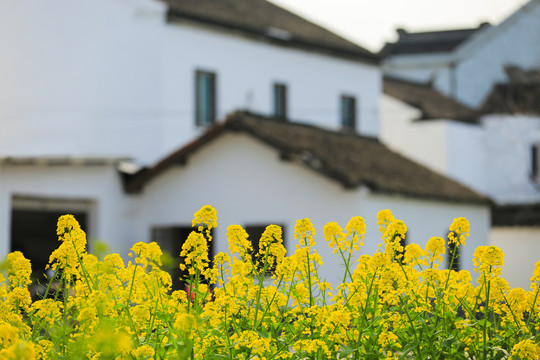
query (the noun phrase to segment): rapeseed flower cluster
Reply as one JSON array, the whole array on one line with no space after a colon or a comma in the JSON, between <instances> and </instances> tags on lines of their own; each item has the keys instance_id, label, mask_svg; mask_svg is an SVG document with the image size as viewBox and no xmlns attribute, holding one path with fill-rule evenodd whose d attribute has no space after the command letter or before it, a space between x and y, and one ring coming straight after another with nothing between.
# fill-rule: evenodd
<instances>
[{"instance_id":1,"label":"rapeseed flower cluster","mask_svg":"<svg viewBox=\"0 0 540 360\"><path fill-rule=\"evenodd\" d=\"M465 218L456 218L449 228L448 243L441 237L430 237L425 247L415 244L402 245L408 228L387 209L377 215L382 244L374 255L357 254L364 241L366 225L362 217L352 217L344 229L336 222L327 223L323 230L325 240L343 265L341 284L331 284L318 276L323 258L317 252L315 228L309 219L299 219L294 230L297 247L289 256L283 244L282 228L275 225L268 226L259 240L258 253L253 251L252 239L240 225L231 225L228 229L229 253L218 253L210 260L208 242L212 241L211 230L217 226L216 210L207 204L194 214L193 225L195 229L182 244L181 257L187 288L173 290L171 276L161 269L162 251L156 243L135 243L127 263L117 254L106 255L102 261L86 251L86 236L71 215L62 216L58 222L59 247L51 254L49 266L54 271L43 298L32 301L29 291L31 264L20 251L8 255L5 275L0 274L0 359L225 359L258 360L291 359L295 360L360 359L526 359L540 359L540 260L536 265L529 290L510 287L500 275L504 260L503 251L493 246L478 247L473 255L479 281L473 283L470 272L445 269L440 263L450 246L464 246L471 227Z\"/></svg>"}]
</instances>

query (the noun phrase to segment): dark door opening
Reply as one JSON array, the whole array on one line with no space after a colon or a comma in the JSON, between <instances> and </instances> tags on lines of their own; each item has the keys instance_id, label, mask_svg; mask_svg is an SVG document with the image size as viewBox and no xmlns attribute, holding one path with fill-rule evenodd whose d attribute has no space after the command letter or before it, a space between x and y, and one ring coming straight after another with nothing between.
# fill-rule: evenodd
<instances>
[{"instance_id":1,"label":"dark door opening","mask_svg":"<svg viewBox=\"0 0 540 360\"><path fill-rule=\"evenodd\" d=\"M181 271L179 267L181 261L180 256L182 246L189 235L189 234L196 229L192 227L173 226L169 227L157 227L152 229L152 241L155 241L160 247L164 255L163 267L162 268L170 274L172 279L172 289L177 290L184 289L187 282L186 281L188 275L187 271ZM214 251L213 250L213 244L214 240L208 243L209 249L209 258L212 265Z\"/></svg>"},{"instance_id":2,"label":"dark door opening","mask_svg":"<svg viewBox=\"0 0 540 360\"><path fill-rule=\"evenodd\" d=\"M42 280L46 265L48 264L50 254L60 245L56 232L58 218L62 215L69 213L75 217L85 232L87 231L88 216L86 212L81 211L77 212L50 210L13 209L11 213L11 251L21 251L31 262L33 280Z\"/></svg>"}]
</instances>

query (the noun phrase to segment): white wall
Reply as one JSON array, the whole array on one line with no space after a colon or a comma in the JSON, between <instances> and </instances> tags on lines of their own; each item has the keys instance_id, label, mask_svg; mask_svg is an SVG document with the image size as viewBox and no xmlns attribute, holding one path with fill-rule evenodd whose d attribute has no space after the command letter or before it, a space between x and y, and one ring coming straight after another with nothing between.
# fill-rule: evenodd
<instances>
[{"instance_id":1,"label":"white wall","mask_svg":"<svg viewBox=\"0 0 540 360\"><path fill-rule=\"evenodd\" d=\"M9 253L12 200L14 196L22 197L41 198L47 200L81 200L93 203L89 215L90 227L88 237L90 242L94 239L105 241L111 246L111 251L127 254L129 248L133 242L131 241L133 228L132 220L134 215L132 201L123 194L119 173L111 166L37 166L7 165L0 165L0 258L4 258Z\"/></svg>"},{"instance_id":2,"label":"white wall","mask_svg":"<svg viewBox=\"0 0 540 360\"><path fill-rule=\"evenodd\" d=\"M358 120L360 131L370 135L378 135L377 102L381 87L379 67L320 54L272 45L239 35L187 24L165 24L165 4L154 0L99 0L76 2L69 0L5 0L0 3L0 80L0 155L13 156L57 155L115 157L132 157L142 164L150 164L203 131L194 125L194 94L195 70L200 69L215 71L217 75L217 93L218 116L221 120L232 111L246 108L266 114L272 114L272 83L278 81L288 85L289 113L291 118L333 128L339 128L339 98L341 94L354 95L358 100Z\"/></svg>"},{"instance_id":3,"label":"white wall","mask_svg":"<svg viewBox=\"0 0 540 360\"><path fill-rule=\"evenodd\" d=\"M496 227L491 230L490 236L491 244L497 246L502 249L505 255L502 275L509 283L513 287L520 287L526 290L530 289L530 278L532 277L535 265L540 259L540 236L538 227Z\"/></svg>"},{"instance_id":4,"label":"white wall","mask_svg":"<svg viewBox=\"0 0 540 360\"><path fill-rule=\"evenodd\" d=\"M161 96L159 59L161 50L160 33L163 26L164 6L160 2L147 0L99 0L74 2L69 0L8 0L0 2L0 46L2 53L0 60L0 155L20 155L132 156L145 159L153 152L160 139L154 123L160 114L159 103Z\"/></svg>"},{"instance_id":5,"label":"white wall","mask_svg":"<svg viewBox=\"0 0 540 360\"><path fill-rule=\"evenodd\" d=\"M486 178L490 180L486 182L486 192L500 204L511 203L531 203L540 201L540 183L536 183L530 178L531 164L531 146L540 144L540 118L536 116L525 116L491 115L483 118L482 123L486 133Z\"/></svg>"},{"instance_id":6,"label":"white wall","mask_svg":"<svg viewBox=\"0 0 540 360\"><path fill-rule=\"evenodd\" d=\"M374 253L380 240L375 216L379 210L390 208L410 226L412 239L424 245L430 236L444 236L454 217L467 216L473 224L470 243L486 245L489 222L489 212L486 206L455 205L441 202L371 194L367 189L345 190L339 184L297 164L281 161L276 151L245 135L239 134L225 134L190 157L186 167L171 168L148 184L139 198L138 228L139 240L148 240L150 228L160 226L189 226L193 215L202 205L212 204L218 212L218 229L215 236L217 242L216 251L225 251L227 247L225 240L226 226L233 224L247 225L271 222L285 225L288 251L293 253L295 245L293 234L295 220L306 217L311 219L317 230L318 247L326 262L322 273L325 278L337 283L341 269L337 258L330 256L328 246L324 244L323 225L330 221L337 221L343 228L351 216L364 216L367 222L368 230L363 253ZM466 249L464 258L469 259L472 253Z\"/></svg>"},{"instance_id":7,"label":"white wall","mask_svg":"<svg viewBox=\"0 0 540 360\"><path fill-rule=\"evenodd\" d=\"M193 118L194 112L194 87L195 71L199 69L216 73L218 118L222 119L228 114L240 108L266 114L273 114L273 83L278 82L287 84L288 116L292 119L334 129L340 129L340 95L351 95L357 98L359 132L369 135L378 136L378 98L381 92L380 70L375 66L340 59L312 52L300 51L285 47L272 46L267 43L198 26L172 24L165 29L166 43L163 67L168 72L164 78L164 109L171 116L165 120L168 134L192 134L195 130Z\"/></svg>"},{"instance_id":8,"label":"white wall","mask_svg":"<svg viewBox=\"0 0 540 360\"><path fill-rule=\"evenodd\" d=\"M405 103L387 95L382 95L380 102L381 141L394 150L405 156L430 168L440 173L446 173L448 168L448 147L446 131L447 131L446 121L423 121L415 122L414 120L421 117L421 111Z\"/></svg>"},{"instance_id":9,"label":"white wall","mask_svg":"<svg viewBox=\"0 0 540 360\"><path fill-rule=\"evenodd\" d=\"M421 114L419 110L385 94L381 100L381 140L390 147L405 156L482 193L487 193L487 181L486 174L488 165L487 160L485 140L485 130L480 126L442 119L425 121L413 121L419 118Z\"/></svg>"}]
</instances>

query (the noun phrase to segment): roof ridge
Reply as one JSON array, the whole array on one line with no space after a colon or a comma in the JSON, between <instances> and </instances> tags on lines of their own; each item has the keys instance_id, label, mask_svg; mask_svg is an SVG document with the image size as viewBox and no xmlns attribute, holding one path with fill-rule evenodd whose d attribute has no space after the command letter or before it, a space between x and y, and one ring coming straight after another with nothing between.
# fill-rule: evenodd
<instances>
[{"instance_id":1,"label":"roof ridge","mask_svg":"<svg viewBox=\"0 0 540 360\"><path fill-rule=\"evenodd\" d=\"M377 63L381 60L379 56L356 43L322 26L278 5L266 0L163 0L168 6L167 17L168 21L174 21L184 19L238 31L254 37L283 45L321 51L332 55L370 63ZM273 29L283 30L283 34L270 31Z\"/></svg>"},{"instance_id":2,"label":"roof ridge","mask_svg":"<svg viewBox=\"0 0 540 360\"><path fill-rule=\"evenodd\" d=\"M377 192L457 202L486 203L490 200L460 183L434 171L390 149L385 145L372 137L367 137L337 132L312 125L293 122L279 122L274 118L242 111L237 111L228 116L226 120L208 129L203 135L164 158L153 166L125 180L125 190L132 193L141 191L152 179L176 164L184 165L191 155L222 134L229 132L241 132L270 147L279 154L279 158L308 168L316 173L336 182L347 189L365 186L371 190ZM312 131L316 131L327 136L319 136ZM344 135L351 141L342 141Z\"/></svg>"},{"instance_id":3,"label":"roof ridge","mask_svg":"<svg viewBox=\"0 0 540 360\"><path fill-rule=\"evenodd\" d=\"M379 138L375 136L360 134L352 130L347 129L339 130L321 127L316 125L309 122L297 121L285 121L282 119L265 116L266 115L246 110L239 110L230 114L226 119L233 118L238 115L243 116L254 117L262 121L272 122L278 124L286 126L292 126L308 128L317 131L350 138L357 138L381 143L380 142Z\"/></svg>"}]
</instances>

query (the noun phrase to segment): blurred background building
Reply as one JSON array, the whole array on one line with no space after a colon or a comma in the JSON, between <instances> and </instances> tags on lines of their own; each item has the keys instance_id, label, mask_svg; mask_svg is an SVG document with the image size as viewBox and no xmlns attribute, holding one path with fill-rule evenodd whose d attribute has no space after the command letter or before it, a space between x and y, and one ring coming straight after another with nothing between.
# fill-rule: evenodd
<instances>
[{"instance_id":1,"label":"blurred background building","mask_svg":"<svg viewBox=\"0 0 540 360\"><path fill-rule=\"evenodd\" d=\"M511 46L518 41L534 43L540 33L539 1L533 0L501 24L474 29L413 34L400 30L400 39L376 54L265 0L95 0L90 2L19 0L0 2L0 256L14 250L25 251L39 270L55 245L55 218L62 213L74 213L88 232L91 250L95 239L101 239L123 255L135 241L157 241L175 256L190 229L192 214L206 203L216 206L220 227L216 228L214 252L227 250L225 225L240 224L255 238L270 223L283 225L287 249L295 251L294 220L310 216L320 233L325 222L337 221L344 226L351 216L364 216L369 226L363 253L375 252L380 239L374 219L378 210L389 208L410 227L407 241L423 244L432 236L445 236L453 217L466 216L472 224L470 244L463 249L461 267L471 270L473 248L490 242L508 244L504 231L512 230L512 252L503 247L510 258L540 246L536 233L538 196L537 183L538 101L530 98L540 60L538 46L518 56ZM334 281L339 260L330 257L325 244L318 245L326 260L323 276ZM510 271L533 272L528 260ZM513 237L517 230L526 232L522 238ZM533 224L519 222L529 216Z\"/></svg>"}]
</instances>

